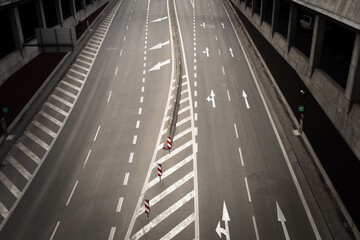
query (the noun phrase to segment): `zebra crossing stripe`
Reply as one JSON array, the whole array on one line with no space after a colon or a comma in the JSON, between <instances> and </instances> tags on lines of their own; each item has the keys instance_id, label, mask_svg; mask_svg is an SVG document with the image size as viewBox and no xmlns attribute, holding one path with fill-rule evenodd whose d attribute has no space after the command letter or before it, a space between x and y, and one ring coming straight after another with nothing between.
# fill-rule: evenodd
<instances>
[{"instance_id":1,"label":"zebra crossing stripe","mask_svg":"<svg viewBox=\"0 0 360 240\"><path fill-rule=\"evenodd\" d=\"M8 160L13 166L13 167L17 169L25 179L29 180L31 176L31 174L17 161L14 157L10 156L8 159Z\"/></svg>"},{"instance_id":2,"label":"zebra crossing stripe","mask_svg":"<svg viewBox=\"0 0 360 240\"><path fill-rule=\"evenodd\" d=\"M0 213L1 215L4 219L8 216L9 212L7 208L0 202Z\"/></svg>"},{"instance_id":3,"label":"zebra crossing stripe","mask_svg":"<svg viewBox=\"0 0 360 240\"><path fill-rule=\"evenodd\" d=\"M3 172L0 172L0 180L13 195L17 198L19 197L21 193L19 189L7 178Z\"/></svg>"},{"instance_id":4,"label":"zebra crossing stripe","mask_svg":"<svg viewBox=\"0 0 360 240\"><path fill-rule=\"evenodd\" d=\"M37 156L29 149L22 143L19 143L15 145L31 159L37 164L41 163L40 162L40 158Z\"/></svg>"},{"instance_id":5,"label":"zebra crossing stripe","mask_svg":"<svg viewBox=\"0 0 360 240\"><path fill-rule=\"evenodd\" d=\"M159 240L165 240L172 239L179 233L189 225L193 222L195 221L195 214L193 213L185 219L178 225L169 232Z\"/></svg>"}]
</instances>

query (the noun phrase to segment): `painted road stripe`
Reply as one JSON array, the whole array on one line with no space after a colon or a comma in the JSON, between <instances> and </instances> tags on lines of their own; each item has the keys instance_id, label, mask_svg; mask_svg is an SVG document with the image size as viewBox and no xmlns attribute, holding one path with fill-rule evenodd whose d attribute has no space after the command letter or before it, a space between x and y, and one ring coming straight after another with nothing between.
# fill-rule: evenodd
<instances>
[{"instance_id":1,"label":"painted road stripe","mask_svg":"<svg viewBox=\"0 0 360 240\"><path fill-rule=\"evenodd\" d=\"M60 221L58 221L54 229L50 238L50 240L52 240L54 237L60 224Z\"/></svg>"},{"instance_id":2,"label":"painted road stripe","mask_svg":"<svg viewBox=\"0 0 360 240\"><path fill-rule=\"evenodd\" d=\"M230 95L229 90L227 90L228 99L231 103L231 99Z\"/></svg>"},{"instance_id":3,"label":"painted road stripe","mask_svg":"<svg viewBox=\"0 0 360 240\"><path fill-rule=\"evenodd\" d=\"M181 100L180 99L180 104L181 104L189 100L189 97L187 97L185 98Z\"/></svg>"},{"instance_id":4,"label":"painted road stripe","mask_svg":"<svg viewBox=\"0 0 360 240\"><path fill-rule=\"evenodd\" d=\"M134 156L134 152L131 152L129 158L129 163L132 163L133 161Z\"/></svg>"},{"instance_id":5,"label":"painted road stripe","mask_svg":"<svg viewBox=\"0 0 360 240\"><path fill-rule=\"evenodd\" d=\"M151 199L150 202L150 206L154 206L163 199L174 191L188 181L194 177L194 172L192 171L176 182L159 194ZM144 211L145 209L143 205L139 210L137 216L141 215Z\"/></svg>"},{"instance_id":6,"label":"painted road stripe","mask_svg":"<svg viewBox=\"0 0 360 240\"><path fill-rule=\"evenodd\" d=\"M94 60L94 58L90 57L80 53L79 56L80 56L87 59L91 61L91 64Z\"/></svg>"},{"instance_id":7,"label":"painted road stripe","mask_svg":"<svg viewBox=\"0 0 360 240\"><path fill-rule=\"evenodd\" d=\"M21 193L19 189L7 178L3 172L0 172L0 180L13 195L17 198L19 197Z\"/></svg>"},{"instance_id":8,"label":"painted road stripe","mask_svg":"<svg viewBox=\"0 0 360 240\"><path fill-rule=\"evenodd\" d=\"M76 82L77 82L82 85L83 84L83 80L80 78L67 74L66 73L66 77ZM76 87L73 89L80 90L80 88L74 85L72 85ZM70 84L69 82L64 79L62 82L64 82L64 81L69 83Z\"/></svg>"},{"instance_id":9,"label":"painted road stripe","mask_svg":"<svg viewBox=\"0 0 360 240\"><path fill-rule=\"evenodd\" d=\"M128 171L125 175L124 179L123 184L124 185L126 186L128 184L129 176L130 173Z\"/></svg>"},{"instance_id":10,"label":"painted road stripe","mask_svg":"<svg viewBox=\"0 0 360 240\"><path fill-rule=\"evenodd\" d=\"M241 149L239 146L238 151L239 149L239 154L241 161L242 166L244 166L244 163Z\"/></svg>"},{"instance_id":11,"label":"painted road stripe","mask_svg":"<svg viewBox=\"0 0 360 240\"><path fill-rule=\"evenodd\" d=\"M80 88L64 80L62 81L61 82L61 83L70 87L78 91L80 91ZM68 77L71 75L67 75L67 77L71 78L72 77Z\"/></svg>"},{"instance_id":12,"label":"painted road stripe","mask_svg":"<svg viewBox=\"0 0 360 240\"><path fill-rule=\"evenodd\" d=\"M41 159L37 156L22 143L18 143L15 145L31 159L37 164L39 164L40 160Z\"/></svg>"},{"instance_id":13,"label":"painted road stripe","mask_svg":"<svg viewBox=\"0 0 360 240\"><path fill-rule=\"evenodd\" d=\"M25 135L33 141L43 148L47 151L49 150L49 145L39 138L30 132L28 131L27 131L23 134Z\"/></svg>"},{"instance_id":14,"label":"painted road stripe","mask_svg":"<svg viewBox=\"0 0 360 240\"><path fill-rule=\"evenodd\" d=\"M77 180L74 186L68 199L66 203L66 206L68 206L72 197L75 190L78 184L78 180Z\"/></svg>"},{"instance_id":15,"label":"painted road stripe","mask_svg":"<svg viewBox=\"0 0 360 240\"><path fill-rule=\"evenodd\" d=\"M108 97L107 102L109 102L112 94L112 91L110 91Z\"/></svg>"},{"instance_id":16,"label":"painted road stripe","mask_svg":"<svg viewBox=\"0 0 360 240\"><path fill-rule=\"evenodd\" d=\"M162 179L164 179L168 176L169 176L177 170L184 166L186 164L190 162L193 158L193 156L191 155L189 156L183 160L179 162L175 165L173 166L169 169L162 173ZM147 186L147 190L149 189L159 182L159 180L157 177L155 178L149 182ZM155 164L156 166L158 165L156 164Z\"/></svg>"},{"instance_id":17,"label":"painted road stripe","mask_svg":"<svg viewBox=\"0 0 360 240\"><path fill-rule=\"evenodd\" d=\"M142 113L142 108L139 108L138 113L138 115L141 115Z\"/></svg>"},{"instance_id":18,"label":"painted road stripe","mask_svg":"<svg viewBox=\"0 0 360 240\"><path fill-rule=\"evenodd\" d=\"M65 116L69 115L68 114L68 113L54 105L49 102L46 102L43 104L49 107L55 111Z\"/></svg>"},{"instance_id":19,"label":"painted road stripe","mask_svg":"<svg viewBox=\"0 0 360 240\"><path fill-rule=\"evenodd\" d=\"M78 64L74 63L73 66L75 66L83 70L88 72L89 70L89 68L87 67L82 66Z\"/></svg>"},{"instance_id":20,"label":"painted road stripe","mask_svg":"<svg viewBox=\"0 0 360 240\"><path fill-rule=\"evenodd\" d=\"M75 99L77 96L66 90L58 86L59 87L54 88L57 90L61 92L66 95Z\"/></svg>"},{"instance_id":21,"label":"painted road stripe","mask_svg":"<svg viewBox=\"0 0 360 240\"><path fill-rule=\"evenodd\" d=\"M259 236L256 222L255 216L252 216L253 223L254 227L255 234L256 236L256 240L259 240Z\"/></svg>"},{"instance_id":22,"label":"painted road stripe","mask_svg":"<svg viewBox=\"0 0 360 240\"><path fill-rule=\"evenodd\" d=\"M190 109L190 106L186 106L188 107L185 107L180 110L179 109L178 115L179 115L185 112Z\"/></svg>"},{"instance_id":23,"label":"painted road stripe","mask_svg":"<svg viewBox=\"0 0 360 240\"><path fill-rule=\"evenodd\" d=\"M147 233L153 228L169 216L176 211L181 207L192 199L194 198L195 194L194 190L193 190L190 192L166 210L156 217L156 218L146 225L135 234L133 235L132 239L138 239L140 238Z\"/></svg>"},{"instance_id":24,"label":"painted road stripe","mask_svg":"<svg viewBox=\"0 0 360 240\"><path fill-rule=\"evenodd\" d=\"M159 240L165 240L172 239L179 233L183 230L193 222L195 221L195 215L193 212L190 216L185 219L179 224L164 236Z\"/></svg>"},{"instance_id":25,"label":"painted road stripe","mask_svg":"<svg viewBox=\"0 0 360 240\"><path fill-rule=\"evenodd\" d=\"M136 128L139 128L140 124L140 120L137 120L136 124Z\"/></svg>"},{"instance_id":26,"label":"painted road stripe","mask_svg":"<svg viewBox=\"0 0 360 240\"><path fill-rule=\"evenodd\" d=\"M29 180L31 176L31 174L17 161L14 157L10 156L9 156L8 160L13 166L13 167L17 169L25 179Z\"/></svg>"},{"instance_id":27,"label":"painted road stripe","mask_svg":"<svg viewBox=\"0 0 360 240\"><path fill-rule=\"evenodd\" d=\"M48 128L47 127L36 120L33 120L32 123L34 125L49 135L54 138L55 138L57 134Z\"/></svg>"},{"instance_id":28,"label":"painted road stripe","mask_svg":"<svg viewBox=\"0 0 360 240\"><path fill-rule=\"evenodd\" d=\"M247 177L243 178L245 179L246 188L248 196L248 199L250 203L251 201L251 197L248 184Z\"/></svg>"},{"instance_id":29,"label":"painted road stripe","mask_svg":"<svg viewBox=\"0 0 360 240\"><path fill-rule=\"evenodd\" d=\"M117 205L116 212L120 212L121 210L124 198L122 197L120 197Z\"/></svg>"},{"instance_id":30,"label":"painted road stripe","mask_svg":"<svg viewBox=\"0 0 360 240\"><path fill-rule=\"evenodd\" d=\"M110 231L110 233L108 239L109 240L113 240L115 234L116 228L117 227L112 227Z\"/></svg>"},{"instance_id":31,"label":"painted road stripe","mask_svg":"<svg viewBox=\"0 0 360 240\"><path fill-rule=\"evenodd\" d=\"M234 122L234 127L237 140L239 138L236 124Z\"/></svg>"},{"instance_id":32,"label":"painted road stripe","mask_svg":"<svg viewBox=\"0 0 360 240\"><path fill-rule=\"evenodd\" d=\"M90 70L91 64L91 63L85 61L79 58L77 58L76 61L77 63L77 61L81 63L90 66L88 67Z\"/></svg>"},{"instance_id":33,"label":"painted road stripe","mask_svg":"<svg viewBox=\"0 0 360 240\"><path fill-rule=\"evenodd\" d=\"M153 168L157 168L157 164L160 164L172 157L174 156L185 149L191 146L192 146L193 142L194 141L190 140L188 142L182 145L171 152L171 154L168 154L159 159L154 163Z\"/></svg>"},{"instance_id":34,"label":"painted road stripe","mask_svg":"<svg viewBox=\"0 0 360 240\"><path fill-rule=\"evenodd\" d=\"M101 125L98 126L94 139L92 140L95 141L96 141L97 137L101 127Z\"/></svg>"},{"instance_id":35,"label":"painted road stripe","mask_svg":"<svg viewBox=\"0 0 360 240\"><path fill-rule=\"evenodd\" d=\"M96 54L88 51L86 50L82 50L82 52L90 55L93 55L93 58L95 58Z\"/></svg>"},{"instance_id":36,"label":"painted road stripe","mask_svg":"<svg viewBox=\"0 0 360 240\"><path fill-rule=\"evenodd\" d=\"M194 120L197 121L198 119L198 114L196 113L194 113Z\"/></svg>"},{"instance_id":37,"label":"painted road stripe","mask_svg":"<svg viewBox=\"0 0 360 240\"><path fill-rule=\"evenodd\" d=\"M62 122L58 120L50 115L42 111L39 113L39 114L46 118L57 125L60 126L62 125Z\"/></svg>"},{"instance_id":38,"label":"painted road stripe","mask_svg":"<svg viewBox=\"0 0 360 240\"><path fill-rule=\"evenodd\" d=\"M173 141L174 142L182 137L187 134L190 133L192 129L190 128L185 129L187 130L182 131L182 132L177 134L177 135L174 136Z\"/></svg>"},{"instance_id":39,"label":"painted road stripe","mask_svg":"<svg viewBox=\"0 0 360 240\"><path fill-rule=\"evenodd\" d=\"M133 144L136 144L137 140L137 135L134 135L133 140Z\"/></svg>"},{"instance_id":40,"label":"painted road stripe","mask_svg":"<svg viewBox=\"0 0 360 240\"><path fill-rule=\"evenodd\" d=\"M69 102L62 98L54 94L51 94L50 96L63 104L69 107L71 107L74 105L70 102Z\"/></svg>"},{"instance_id":41,"label":"painted road stripe","mask_svg":"<svg viewBox=\"0 0 360 240\"><path fill-rule=\"evenodd\" d=\"M0 202L0 213L3 218L6 219L7 215L8 217L9 212L7 208Z\"/></svg>"},{"instance_id":42,"label":"painted road stripe","mask_svg":"<svg viewBox=\"0 0 360 240\"><path fill-rule=\"evenodd\" d=\"M72 68L70 68L69 71L79 75L85 77L88 75L86 74L85 74Z\"/></svg>"},{"instance_id":43,"label":"painted road stripe","mask_svg":"<svg viewBox=\"0 0 360 240\"><path fill-rule=\"evenodd\" d=\"M89 158L92 151L91 148L88 152L87 156L84 162L83 167L84 168Z\"/></svg>"},{"instance_id":44,"label":"painted road stripe","mask_svg":"<svg viewBox=\"0 0 360 240\"><path fill-rule=\"evenodd\" d=\"M116 67L114 75L116 76L117 75L118 67Z\"/></svg>"}]
</instances>

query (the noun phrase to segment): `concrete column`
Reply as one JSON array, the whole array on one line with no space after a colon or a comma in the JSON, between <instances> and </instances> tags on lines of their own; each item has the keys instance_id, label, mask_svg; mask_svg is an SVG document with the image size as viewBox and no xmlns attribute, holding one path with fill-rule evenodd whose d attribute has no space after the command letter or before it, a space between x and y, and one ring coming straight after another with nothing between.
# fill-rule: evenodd
<instances>
[{"instance_id":1,"label":"concrete column","mask_svg":"<svg viewBox=\"0 0 360 240\"><path fill-rule=\"evenodd\" d=\"M40 28L46 28L46 21L44 11L43 5L43 1L41 0L37 0L35 1L36 7L36 12L37 16L38 24Z\"/></svg>"},{"instance_id":2,"label":"concrete column","mask_svg":"<svg viewBox=\"0 0 360 240\"><path fill-rule=\"evenodd\" d=\"M296 36L297 25L298 17L298 8L295 4L291 3L290 8L289 19L287 35L287 43L288 51L290 50L291 46L293 46L295 42Z\"/></svg>"},{"instance_id":3,"label":"concrete column","mask_svg":"<svg viewBox=\"0 0 360 240\"><path fill-rule=\"evenodd\" d=\"M75 0L69 0L70 8L71 15L73 16L76 23L78 22L78 17L77 19L76 11Z\"/></svg>"},{"instance_id":4,"label":"concrete column","mask_svg":"<svg viewBox=\"0 0 360 240\"><path fill-rule=\"evenodd\" d=\"M311 77L314 70L316 68L319 66L321 58L323 43L324 38L325 28L326 21L318 15L316 15L315 18L312 40L310 56L309 67L308 72L308 76Z\"/></svg>"},{"instance_id":5,"label":"concrete column","mask_svg":"<svg viewBox=\"0 0 360 240\"><path fill-rule=\"evenodd\" d=\"M62 27L64 22L62 8L61 0L56 0L54 1L56 10L57 23L61 25Z\"/></svg>"},{"instance_id":6,"label":"concrete column","mask_svg":"<svg viewBox=\"0 0 360 240\"><path fill-rule=\"evenodd\" d=\"M21 23L17 6L16 6L9 9L11 23L12 27L12 31L14 39L16 49L20 50L23 57L26 57L26 52L24 48L23 49L24 39L23 34L21 26Z\"/></svg>"},{"instance_id":7,"label":"concrete column","mask_svg":"<svg viewBox=\"0 0 360 240\"><path fill-rule=\"evenodd\" d=\"M268 0L261 0L260 15L260 23L262 23L266 17L267 1Z\"/></svg>"},{"instance_id":8,"label":"concrete column","mask_svg":"<svg viewBox=\"0 0 360 240\"><path fill-rule=\"evenodd\" d=\"M280 4L280 0L273 0L272 13L272 19L271 26L272 36L276 30L277 32L278 24L279 12Z\"/></svg>"},{"instance_id":9,"label":"concrete column","mask_svg":"<svg viewBox=\"0 0 360 240\"><path fill-rule=\"evenodd\" d=\"M348 77L347 84L345 91L345 95L347 99L351 102L360 101L360 57L359 59L360 53L360 34L358 33L357 32L356 36L353 49L351 63L350 65Z\"/></svg>"}]
</instances>

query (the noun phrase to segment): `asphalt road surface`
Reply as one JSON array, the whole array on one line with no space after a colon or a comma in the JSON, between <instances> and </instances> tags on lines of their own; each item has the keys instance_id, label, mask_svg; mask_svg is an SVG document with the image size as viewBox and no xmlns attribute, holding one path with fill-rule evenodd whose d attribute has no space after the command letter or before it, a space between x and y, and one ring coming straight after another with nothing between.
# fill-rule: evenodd
<instances>
[{"instance_id":1,"label":"asphalt road surface","mask_svg":"<svg viewBox=\"0 0 360 240\"><path fill-rule=\"evenodd\" d=\"M179 29L184 67L179 115L175 135L171 142L171 150L165 150L174 103L177 84L174 63L174 45L167 1L154 0L148 1L130 0L117 5L98 29L93 29L93 36L54 93L52 103L45 104L42 116L52 121L36 139L32 133L27 135L47 151L39 169L0 233L0 239L200 239L315 239L321 239L324 229L319 230L294 174L255 77L222 4L220 0L184 1L175 1L176 13L175 21ZM54 137L54 144L44 145L38 138L46 139L47 134ZM51 127L55 123L60 126L59 136L52 134ZM143 204L149 199L149 215ZM161 182L158 174L161 167ZM74 101L66 100L70 95ZM37 122L44 121L40 116Z\"/></svg>"}]
</instances>

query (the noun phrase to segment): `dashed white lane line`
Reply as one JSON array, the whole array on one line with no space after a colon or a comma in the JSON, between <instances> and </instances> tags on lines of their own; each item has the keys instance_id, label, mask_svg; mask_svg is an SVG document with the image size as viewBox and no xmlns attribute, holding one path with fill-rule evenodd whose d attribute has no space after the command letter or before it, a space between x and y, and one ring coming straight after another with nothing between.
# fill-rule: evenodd
<instances>
[{"instance_id":1,"label":"dashed white lane line","mask_svg":"<svg viewBox=\"0 0 360 240\"><path fill-rule=\"evenodd\" d=\"M140 120L137 120L136 125L137 130L138 129L140 125Z\"/></svg>"},{"instance_id":2,"label":"dashed white lane line","mask_svg":"<svg viewBox=\"0 0 360 240\"><path fill-rule=\"evenodd\" d=\"M198 119L198 114L196 113L194 113L194 120L197 121Z\"/></svg>"},{"instance_id":3,"label":"dashed white lane line","mask_svg":"<svg viewBox=\"0 0 360 240\"><path fill-rule=\"evenodd\" d=\"M197 81L194 81L194 87L197 87Z\"/></svg>"},{"instance_id":4,"label":"dashed white lane line","mask_svg":"<svg viewBox=\"0 0 360 240\"><path fill-rule=\"evenodd\" d=\"M197 101L194 101L194 108L197 108Z\"/></svg>"},{"instance_id":5,"label":"dashed white lane line","mask_svg":"<svg viewBox=\"0 0 360 240\"><path fill-rule=\"evenodd\" d=\"M75 190L77 186L79 181L77 180L74 186L68 199L66 203L66 206L68 206L70 202Z\"/></svg>"},{"instance_id":6,"label":"dashed white lane line","mask_svg":"<svg viewBox=\"0 0 360 240\"><path fill-rule=\"evenodd\" d=\"M215 37L216 42L218 39L216 34Z\"/></svg>"},{"instance_id":7,"label":"dashed white lane line","mask_svg":"<svg viewBox=\"0 0 360 240\"><path fill-rule=\"evenodd\" d=\"M129 26L127 24L126 30L128 30Z\"/></svg>"},{"instance_id":8,"label":"dashed white lane line","mask_svg":"<svg viewBox=\"0 0 360 240\"><path fill-rule=\"evenodd\" d=\"M249 202L251 202L251 197L248 184L247 177L243 178L245 179L246 188Z\"/></svg>"},{"instance_id":9,"label":"dashed white lane line","mask_svg":"<svg viewBox=\"0 0 360 240\"><path fill-rule=\"evenodd\" d=\"M225 72L224 66L222 66L222 71L223 75L226 75Z\"/></svg>"},{"instance_id":10,"label":"dashed white lane line","mask_svg":"<svg viewBox=\"0 0 360 240\"><path fill-rule=\"evenodd\" d=\"M139 108L138 113L138 115L141 115L142 113L142 108Z\"/></svg>"},{"instance_id":11,"label":"dashed white lane line","mask_svg":"<svg viewBox=\"0 0 360 240\"><path fill-rule=\"evenodd\" d=\"M133 162L134 154L134 152L131 152L129 157L129 161L127 162L132 163Z\"/></svg>"},{"instance_id":12,"label":"dashed white lane line","mask_svg":"<svg viewBox=\"0 0 360 240\"><path fill-rule=\"evenodd\" d=\"M222 50L218 49L218 54L221 55L221 51Z\"/></svg>"},{"instance_id":13,"label":"dashed white lane line","mask_svg":"<svg viewBox=\"0 0 360 240\"><path fill-rule=\"evenodd\" d=\"M195 89L194 93L194 97L197 97L197 91Z\"/></svg>"},{"instance_id":14,"label":"dashed white lane line","mask_svg":"<svg viewBox=\"0 0 360 240\"><path fill-rule=\"evenodd\" d=\"M135 145L137 141L137 135L134 135L133 140L133 144Z\"/></svg>"},{"instance_id":15,"label":"dashed white lane line","mask_svg":"<svg viewBox=\"0 0 360 240\"><path fill-rule=\"evenodd\" d=\"M50 240L52 240L53 239L60 224L60 221L58 221L54 229L50 238Z\"/></svg>"},{"instance_id":16,"label":"dashed white lane line","mask_svg":"<svg viewBox=\"0 0 360 240\"><path fill-rule=\"evenodd\" d=\"M142 83L145 83L145 78L142 78Z\"/></svg>"},{"instance_id":17,"label":"dashed white lane line","mask_svg":"<svg viewBox=\"0 0 360 240\"><path fill-rule=\"evenodd\" d=\"M244 166L244 163L241 149L239 146L238 151L239 149L239 154L241 161L242 166Z\"/></svg>"},{"instance_id":18,"label":"dashed white lane line","mask_svg":"<svg viewBox=\"0 0 360 240\"><path fill-rule=\"evenodd\" d=\"M123 51L121 48L119 55L120 57L122 55L122 51Z\"/></svg>"},{"instance_id":19,"label":"dashed white lane line","mask_svg":"<svg viewBox=\"0 0 360 240\"><path fill-rule=\"evenodd\" d=\"M126 39L126 36L124 36L123 41L127 40Z\"/></svg>"},{"instance_id":20,"label":"dashed white lane line","mask_svg":"<svg viewBox=\"0 0 360 240\"><path fill-rule=\"evenodd\" d=\"M118 67L116 67L114 75L116 76L117 75Z\"/></svg>"},{"instance_id":21,"label":"dashed white lane line","mask_svg":"<svg viewBox=\"0 0 360 240\"><path fill-rule=\"evenodd\" d=\"M255 234L256 236L256 240L259 240L259 236L256 222L255 216L252 216L253 223L254 227Z\"/></svg>"},{"instance_id":22,"label":"dashed white lane line","mask_svg":"<svg viewBox=\"0 0 360 240\"><path fill-rule=\"evenodd\" d=\"M145 90L144 86L142 86L141 91L142 92L146 91Z\"/></svg>"},{"instance_id":23,"label":"dashed white lane line","mask_svg":"<svg viewBox=\"0 0 360 240\"><path fill-rule=\"evenodd\" d=\"M101 127L101 125L98 126L94 139L92 140L95 141L96 141L98 135Z\"/></svg>"},{"instance_id":24,"label":"dashed white lane line","mask_svg":"<svg viewBox=\"0 0 360 240\"><path fill-rule=\"evenodd\" d=\"M116 212L120 212L121 210L124 198L122 197L120 197L117 205Z\"/></svg>"},{"instance_id":25,"label":"dashed white lane line","mask_svg":"<svg viewBox=\"0 0 360 240\"><path fill-rule=\"evenodd\" d=\"M88 152L88 153L84 162L83 167L84 168L89 158L92 151L91 148Z\"/></svg>"},{"instance_id":26,"label":"dashed white lane line","mask_svg":"<svg viewBox=\"0 0 360 240\"><path fill-rule=\"evenodd\" d=\"M128 171L125 175L123 183L123 184L125 187L128 183L130 173Z\"/></svg>"},{"instance_id":27,"label":"dashed white lane line","mask_svg":"<svg viewBox=\"0 0 360 240\"><path fill-rule=\"evenodd\" d=\"M112 96L112 91L110 91L108 97L107 102L110 102L111 94Z\"/></svg>"},{"instance_id":28,"label":"dashed white lane line","mask_svg":"<svg viewBox=\"0 0 360 240\"><path fill-rule=\"evenodd\" d=\"M116 228L117 227L112 227L110 231L110 233L108 239L109 240L113 240L115 234Z\"/></svg>"},{"instance_id":29,"label":"dashed white lane line","mask_svg":"<svg viewBox=\"0 0 360 240\"><path fill-rule=\"evenodd\" d=\"M8 159L8 160L13 166L13 167L17 169L25 179L29 180L31 176L31 174L17 161L14 157L10 156Z\"/></svg>"},{"instance_id":30,"label":"dashed white lane line","mask_svg":"<svg viewBox=\"0 0 360 240\"><path fill-rule=\"evenodd\" d=\"M143 102L144 97L142 95L140 98L140 103L144 103Z\"/></svg>"},{"instance_id":31,"label":"dashed white lane line","mask_svg":"<svg viewBox=\"0 0 360 240\"><path fill-rule=\"evenodd\" d=\"M239 138L236 124L234 122L234 128L237 140Z\"/></svg>"},{"instance_id":32,"label":"dashed white lane line","mask_svg":"<svg viewBox=\"0 0 360 240\"><path fill-rule=\"evenodd\" d=\"M19 197L21 193L19 189L7 178L3 172L0 172L0 182L2 182L11 193L17 198Z\"/></svg>"},{"instance_id":33,"label":"dashed white lane line","mask_svg":"<svg viewBox=\"0 0 360 240\"><path fill-rule=\"evenodd\" d=\"M228 89L227 92L229 102L231 102L231 99L230 94Z\"/></svg>"}]
</instances>

